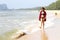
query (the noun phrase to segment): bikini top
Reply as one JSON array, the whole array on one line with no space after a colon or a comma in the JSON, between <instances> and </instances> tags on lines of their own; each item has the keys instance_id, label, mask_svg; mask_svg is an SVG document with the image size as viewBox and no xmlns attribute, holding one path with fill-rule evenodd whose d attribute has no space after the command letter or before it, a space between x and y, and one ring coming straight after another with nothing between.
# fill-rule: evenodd
<instances>
[{"instance_id":1,"label":"bikini top","mask_svg":"<svg viewBox=\"0 0 60 40\"><path fill-rule=\"evenodd\" d=\"M45 15L44 11L43 13L42 11L41 15Z\"/></svg>"}]
</instances>

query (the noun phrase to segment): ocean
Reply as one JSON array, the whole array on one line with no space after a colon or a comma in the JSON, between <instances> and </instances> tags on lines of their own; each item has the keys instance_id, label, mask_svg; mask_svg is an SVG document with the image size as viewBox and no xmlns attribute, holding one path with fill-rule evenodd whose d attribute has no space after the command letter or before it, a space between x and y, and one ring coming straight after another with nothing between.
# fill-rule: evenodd
<instances>
[{"instance_id":1,"label":"ocean","mask_svg":"<svg viewBox=\"0 0 60 40\"><path fill-rule=\"evenodd\" d=\"M39 27L40 26L40 22L38 18L39 16L39 11L37 10L14 10L12 11L0 11L0 34L2 34L9 31L9 30L16 29L23 29L29 27L34 27L32 28L36 27ZM53 22L55 18L54 13L50 11L47 11L47 21L45 23L45 28L50 27L54 24Z\"/></svg>"}]
</instances>

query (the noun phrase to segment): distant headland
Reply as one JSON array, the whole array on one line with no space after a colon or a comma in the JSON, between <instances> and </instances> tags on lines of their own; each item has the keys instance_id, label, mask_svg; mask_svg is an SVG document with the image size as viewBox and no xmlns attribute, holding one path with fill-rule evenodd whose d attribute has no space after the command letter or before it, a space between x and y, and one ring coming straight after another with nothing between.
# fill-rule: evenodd
<instances>
[{"instance_id":1,"label":"distant headland","mask_svg":"<svg viewBox=\"0 0 60 40\"><path fill-rule=\"evenodd\" d=\"M8 8L6 4L0 4L0 10L8 10Z\"/></svg>"}]
</instances>

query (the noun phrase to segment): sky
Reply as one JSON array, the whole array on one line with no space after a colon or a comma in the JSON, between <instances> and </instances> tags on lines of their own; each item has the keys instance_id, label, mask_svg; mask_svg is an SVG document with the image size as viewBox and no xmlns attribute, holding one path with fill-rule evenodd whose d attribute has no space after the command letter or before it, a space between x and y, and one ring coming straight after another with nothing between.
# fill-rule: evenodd
<instances>
[{"instance_id":1,"label":"sky","mask_svg":"<svg viewBox=\"0 0 60 40\"><path fill-rule=\"evenodd\" d=\"M0 0L0 4L7 4L7 5L9 9L13 9L26 8L30 8L43 6L47 6L53 2L57 1L55 0Z\"/></svg>"}]
</instances>

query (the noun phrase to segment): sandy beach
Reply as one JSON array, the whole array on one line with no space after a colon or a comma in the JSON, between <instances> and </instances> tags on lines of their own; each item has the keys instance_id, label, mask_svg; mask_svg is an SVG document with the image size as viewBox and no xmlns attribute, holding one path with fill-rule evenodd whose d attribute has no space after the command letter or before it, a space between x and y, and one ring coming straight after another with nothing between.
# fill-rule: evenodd
<instances>
[{"instance_id":1,"label":"sandy beach","mask_svg":"<svg viewBox=\"0 0 60 40\"><path fill-rule=\"evenodd\" d=\"M37 31L31 34L23 36L15 40L60 40L60 17L57 16L60 16L59 13L54 20L53 23L54 21L54 25L51 27L45 28L47 29Z\"/></svg>"}]
</instances>

